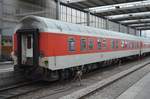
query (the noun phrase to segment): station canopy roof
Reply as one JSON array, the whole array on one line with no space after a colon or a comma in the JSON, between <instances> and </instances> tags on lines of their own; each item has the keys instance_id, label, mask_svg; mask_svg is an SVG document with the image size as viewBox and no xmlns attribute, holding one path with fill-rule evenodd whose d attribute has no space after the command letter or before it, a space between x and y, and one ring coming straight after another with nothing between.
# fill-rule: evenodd
<instances>
[{"instance_id":1,"label":"station canopy roof","mask_svg":"<svg viewBox=\"0 0 150 99\"><path fill-rule=\"evenodd\" d=\"M136 29L143 30L149 30L150 28L150 0L62 0L60 1L66 4L75 8L76 7L82 10L90 11L92 13L101 17L109 19L111 21L119 23L124 25L129 26Z\"/></svg>"}]
</instances>

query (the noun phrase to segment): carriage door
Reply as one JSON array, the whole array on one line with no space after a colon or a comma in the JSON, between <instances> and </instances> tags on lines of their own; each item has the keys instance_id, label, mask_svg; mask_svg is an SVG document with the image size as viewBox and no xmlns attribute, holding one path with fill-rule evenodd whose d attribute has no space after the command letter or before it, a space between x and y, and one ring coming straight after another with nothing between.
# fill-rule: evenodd
<instances>
[{"instance_id":1,"label":"carriage door","mask_svg":"<svg viewBox=\"0 0 150 99\"><path fill-rule=\"evenodd\" d=\"M21 40L22 44L22 50L21 48L22 52L22 64L34 65L33 64L33 34L31 33L25 33L27 34L22 34L22 42Z\"/></svg>"},{"instance_id":2,"label":"carriage door","mask_svg":"<svg viewBox=\"0 0 150 99\"><path fill-rule=\"evenodd\" d=\"M32 58L33 56L33 36L30 34L26 36L26 57Z\"/></svg>"},{"instance_id":3,"label":"carriage door","mask_svg":"<svg viewBox=\"0 0 150 99\"><path fill-rule=\"evenodd\" d=\"M17 33L18 38L17 36L18 48L17 46L18 50L18 64L21 65L38 65L38 54L39 56L38 52L39 54L38 41L38 30L34 29L31 29L27 30L19 30Z\"/></svg>"}]
</instances>

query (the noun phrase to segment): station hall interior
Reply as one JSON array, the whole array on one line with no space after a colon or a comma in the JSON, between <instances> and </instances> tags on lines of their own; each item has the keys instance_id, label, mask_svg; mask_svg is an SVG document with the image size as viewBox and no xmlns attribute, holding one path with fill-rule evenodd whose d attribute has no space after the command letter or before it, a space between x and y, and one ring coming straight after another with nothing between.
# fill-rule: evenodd
<instances>
[{"instance_id":1,"label":"station hall interior","mask_svg":"<svg viewBox=\"0 0 150 99\"><path fill-rule=\"evenodd\" d=\"M0 0L0 99L150 99L150 56L150 0Z\"/></svg>"}]
</instances>

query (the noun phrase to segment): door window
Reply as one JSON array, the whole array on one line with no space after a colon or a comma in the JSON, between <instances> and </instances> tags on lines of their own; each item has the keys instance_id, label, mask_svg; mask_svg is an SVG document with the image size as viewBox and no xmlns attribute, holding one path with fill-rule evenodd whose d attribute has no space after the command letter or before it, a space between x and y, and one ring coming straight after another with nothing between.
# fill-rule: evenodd
<instances>
[{"instance_id":1,"label":"door window","mask_svg":"<svg viewBox=\"0 0 150 99\"><path fill-rule=\"evenodd\" d=\"M27 48L30 49L31 49L32 46L31 41L31 36L27 36Z\"/></svg>"}]
</instances>

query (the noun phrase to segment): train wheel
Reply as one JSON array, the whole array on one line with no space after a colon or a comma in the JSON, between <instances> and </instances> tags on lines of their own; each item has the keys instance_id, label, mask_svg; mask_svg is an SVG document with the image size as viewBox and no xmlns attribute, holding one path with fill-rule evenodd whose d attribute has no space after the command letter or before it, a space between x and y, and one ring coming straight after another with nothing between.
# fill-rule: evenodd
<instances>
[{"instance_id":1,"label":"train wheel","mask_svg":"<svg viewBox=\"0 0 150 99\"><path fill-rule=\"evenodd\" d=\"M73 67L70 71L70 77L73 78L74 77L76 73L75 74L76 69L74 68Z\"/></svg>"},{"instance_id":2,"label":"train wheel","mask_svg":"<svg viewBox=\"0 0 150 99\"><path fill-rule=\"evenodd\" d=\"M91 69L96 70L98 67L96 63L95 62L92 67L94 67Z\"/></svg>"},{"instance_id":3,"label":"train wheel","mask_svg":"<svg viewBox=\"0 0 150 99\"><path fill-rule=\"evenodd\" d=\"M70 76L71 72L70 69L66 69L65 72L65 79L67 80L71 78L71 74Z\"/></svg>"},{"instance_id":4,"label":"train wheel","mask_svg":"<svg viewBox=\"0 0 150 99\"><path fill-rule=\"evenodd\" d=\"M72 73L70 69L65 69L63 70L59 70L59 80L64 81L62 80L67 80L71 78Z\"/></svg>"},{"instance_id":5,"label":"train wheel","mask_svg":"<svg viewBox=\"0 0 150 99\"><path fill-rule=\"evenodd\" d=\"M87 73L88 69L87 71L87 66L85 65L82 70L83 74Z\"/></svg>"},{"instance_id":6,"label":"train wheel","mask_svg":"<svg viewBox=\"0 0 150 99\"><path fill-rule=\"evenodd\" d=\"M44 79L42 80L49 81L54 81L58 80L59 76L58 78L58 71L51 71L47 69L45 69L43 74L44 74L42 78Z\"/></svg>"},{"instance_id":7,"label":"train wheel","mask_svg":"<svg viewBox=\"0 0 150 99\"><path fill-rule=\"evenodd\" d=\"M39 67L33 68L34 67L25 69L25 73L24 73L26 77L26 78L34 80L42 80L44 69Z\"/></svg>"},{"instance_id":8,"label":"train wheel","mask_svg":"<svg viewBox=\"0 0 150 99\"><path fill-rule=\"evenodd\" d=\"M60 82L61 81L65 80L65 74L64 70L60 70L58 71L59 77Z\"/></svg>"},{"instance_id":9,"label":"train wheel","mask_svg":"<svg viewBox=\"0 0 150 99\"><path fill-rule=\"evenodd\" d=\"M88 64L87 67L87 72L91 72L92 70L92 64Z\"/></svg>"}]
</instances>

